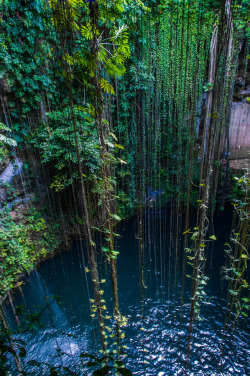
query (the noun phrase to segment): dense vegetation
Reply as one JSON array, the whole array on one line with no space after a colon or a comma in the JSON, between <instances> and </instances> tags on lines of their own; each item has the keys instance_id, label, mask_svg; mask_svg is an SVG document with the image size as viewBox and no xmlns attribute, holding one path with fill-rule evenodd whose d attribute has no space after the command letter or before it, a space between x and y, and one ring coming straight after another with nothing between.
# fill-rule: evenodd
<instances>
[{"instance_id":1,"label":"dense vegetation","mask_svg":"<svg viewBox=\"0 0 250 376\"><path fill-rule=\"evenodd\" d=\"M207 242L217 240L209 231L209 219L217 209L223 210L226 202L233 202L235 213L235 228L227 245L228 258L224 270L224 278L228 283L228 309L225 326L226 334L249 309L249 284L246 276L249 257L249 171L243 171L234 181L229 166L229 135L230 113L240 61L243 66L243 89L249 85L249 1L213 0L165 0L153 1L116 0L104 2L100 0L13 0L1 0L0 5L0 91L2 112L0 116L0 171L17 158L25 163L22 172L13 183L1 184L0 241L0 297L11 299L11 290L22 273L29 272L46 256L56 250L61 243L68 245L69 235L76 235L87 240L88 263L93 285L92 315L98 321L102 351L108 356L108 324L97 256L96 238L101 237L101 250L110 268L113 295L114 343L119 357L122 350L123 327L126 320L120 312L116 264L119 253L115 247L119 221L137 214L142 301L145 293L144 268L144 235L143 214L146 209L170 208L172 231L177 233L184 222L184 235L185 249L180 250L178 239L174 245L175 256L170 262L176 271L178 262L182 261L183 285L186 275L186 265L191 266L192 285L189 332L187 343L187 367L195 321L200 315L200 307L204 299L207 278L205 272ZM2 373L7 374L5 352L13 353L20 374L24 374L17 345L11 346L11 336L1 312L2 325L5 331L2 343ZM114 364L111 354L111 366L96 357L95 362L103 370L95 374L104 375L117 370L123 375L130 375L120 362ZM190 225L190 211L196 212L196 225L194 229ZM52 369L49 374L56 375L59 369ZM22 201L29 194L33 199ZM60 369L64 375L71 370Z\"/></svg>"}]
</instances>

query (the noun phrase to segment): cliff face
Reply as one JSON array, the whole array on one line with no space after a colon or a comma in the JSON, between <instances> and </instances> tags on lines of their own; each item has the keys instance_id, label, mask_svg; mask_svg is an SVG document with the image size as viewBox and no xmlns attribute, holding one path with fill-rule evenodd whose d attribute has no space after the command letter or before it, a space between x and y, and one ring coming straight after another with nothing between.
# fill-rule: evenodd
<instances>
[{"instance_id":1,"label":"cliff face","mask_svg":"<svg viewBox=\"0 0 250 376\"><path fill-rule=\"evenodd\" d=\"M46 213L44 206L48 198L44 196L43 203L38 200L38 193L36 189L34 179L28 171L24 161L16 157L10 161L11 156L7 154L5 163L2 163L0 171L0 275L0 302L12 288L20 285L16 283L23 273L29 272L34 269L37 264L47 256L57 249L62 240L59 231L57 220L50 213Z\"/></svg>"},{"instance_id":2,"label":"cliff face","mask_svg":"<svg viewBox=\"0 0 250 376\"><path fill-rule=\"evenodd\" d=\"M232 105L231 115L230 130L230 159L242 159L249 158L250 148L250 103L245 100L242 102L233 102Z\"/></svg>"},{"instance_id":3,"label":"cliff face","mask_svg":"<svg viewBox=\"0 0 250 376\"><path fill-rule=\"evenodd\" d=\"M237 77L234 86L233 100L231 114L229 144L230 150L230 166L232 169L239 170L247 168L250 168L250 59L246 59L247 53L247 46L246 39L242 46L239 57Z\"/></svg>"}]
</instances>

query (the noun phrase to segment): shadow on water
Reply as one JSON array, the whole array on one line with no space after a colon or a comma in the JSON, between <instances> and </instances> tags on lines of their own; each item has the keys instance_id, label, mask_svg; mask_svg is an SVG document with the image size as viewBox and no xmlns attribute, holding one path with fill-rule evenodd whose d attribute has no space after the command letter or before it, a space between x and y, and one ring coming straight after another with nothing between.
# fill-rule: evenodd
<instances>
[{"instance_id":1,"label":"shadow on water","mask_svg":"<svg viewBox=\"0 0 250 376\"><path fill-rule=\"evenodd\" d=\"M117 241L117 247L120 252L118 259L118 276L120 307L122 314L128 316L128 322L123 343L126 347L126 365L136 375L158 376L173 375L184 375L189 316L191 281L186 277L183 312L181 308L182 254L183 247L182 230L178 233L178 262L176 268L175 259L175 238L171 240L170 231L171 225L169 215L162 211L147 213L144 223L144 251L145 293L144 316L142 320L142 308L140 290L140 273L138 251L139 243L136 218L123 223L120 228L121 237ZM21 292L14 293L14 305L22 304L31 312L43 306L55 296L60 296L61 304L55 299L41 317L43 325L37 332L24 334L22 338L27 344L27 358L57 364L61 361L76 372L88 375L80 363L78 357L81 352L95 353L98 349L98 337L96 323L90 316L89 299L93 297L91 286L90 273L85 273L86 262L87 258L85 249L76 241L71 250L57 255L43 263L39 269L26 278ZM221 267L225 264L224 251L224 244L229 238L232 220L232 211L226 210L223 214L215 218L213 225L217 241L212 242L207 252L206 275L210 277L206 287L207 297L201 308L202 321L197 321L193 336L192 349L192 370L187 374L191 376L203 375L246 376L250 374L249 358L250 328L249 318L240 324L234 336L227 339L220 372L219 368L226 302L226 296L221 280ZM100 256L101 276L108 281L103 285L108 311L112 313L112 299L108 265ZM15 319L9 306L5 306L10 326L15 329ZM61 359L53 358L57 353L57 348L65 352ZM30 371L36 376L37 369L31 367ZM46 370L39 370L39 375L46 375ZM173 277L176 271L177 278Z\"/></svg>"}]
</instances>

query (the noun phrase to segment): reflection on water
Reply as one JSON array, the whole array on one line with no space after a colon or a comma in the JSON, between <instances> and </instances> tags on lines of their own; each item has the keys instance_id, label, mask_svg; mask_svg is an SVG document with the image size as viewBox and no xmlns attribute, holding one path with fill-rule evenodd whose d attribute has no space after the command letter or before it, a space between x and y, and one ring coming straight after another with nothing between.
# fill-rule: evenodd
<instances>
[{"instance_id":1,"label":"reflection on water","mask_svg":"<svg viewBox=\"0 0 250 376\"><path fill-rule=\"evenodd\" d=\"M142 320L142 305L140 301L140 277L138 257L138 240L136 219L124 224L117 245L119 251L118 266L120 307L122 314L128 316L128 324L125 330L123 345L127 347L125 362L134 375L160 376L185 375L189 314L190 292L190 280L186 279L183 310L180 303L181 297L182 252L178 253L178 263L175 265L175 254L171 247L176 244L169 235L170 219L166 216L154 214L148 216L144 230L145 248L145 282L147 287L145 291L144 318ZM68 366L78 374L90 374L79 360L80 352L94 353L98 351L98 336L96 322L90 318L89 298L93 297L89 272L85 275L86 253L77 242L71 250L60 254L42 264L38 271L31 274L22 287L22 293L15 293L15 305L22 304L29 310L34 312L50 302L49 307L41 316L44 326L34 333L27 333L21 337L27 344L27 360L33 359L47 363ZM232 219L227 216L214 222L215 233L218 239L208 253L208 257L206 274L210 277L206 290L208 296L201 310L202 321L198 321L193 333L191 357L192 367L187 374L191 376L206 375L216 375L229 376L238 375L245 376L250 375L250 326L249 319L241 323L235 334L224 341L224 355L221 359L225 308L225 293L222 288L220 271L224 261L224 243L228 238ZM104 286L108 311L112 313L112 299L108 265L100 256L101 276L107 280ZM5 306L11 327L15 329L15 319L9 306ZM47 375L46 367L38 371L34 365L28 369L35 375ZM183 249L182 239L180 235L179 252ZM51 298L56 295L60 297L61 303ZM178 283L174 289L174 280ZM173 277L176 269L177 278ZM60 348L61 356L58 356Z\"/></svg>"},{"instance_id":2,"label":"reflection on water","mask_svg":"<svg viewBox=\"0 0 250 376\"><path fill-rule=\"evenodd\" d=\"M172 303L162 304L160 300L150 300L146 302L146 309L145 320L142 322L138 317L136 321L135 307L130 307L131 315L131 319L134 323L127 329L131 331L129 338L127 336L128 350L128 362L131 369L137 370L136 375L156 375L160 376L167 375L185 375L185 369L186 341L188 333L188 327L189 311L188 306L184 307L182 326L180 326L180 321L174 318L171 309ZM249 341L250 339L248 327L248 333L242 330L237 333L232 342L232 337L228 342L221 366L222 372L219 372L223 323L223 313L221 309L221 303L218 299L214 298L212 303L207 304L203 313L204 319L197 323L194 334L192 350L192 372L188 371L188 375L222 375L226 376L233 375L249 375L250 370L249 363L250 356ZM176 307L175 312L175 316L179 313L180 307ZM138 330L141 328L145 329L142 331Z\"/></svg>"}]
</instances>

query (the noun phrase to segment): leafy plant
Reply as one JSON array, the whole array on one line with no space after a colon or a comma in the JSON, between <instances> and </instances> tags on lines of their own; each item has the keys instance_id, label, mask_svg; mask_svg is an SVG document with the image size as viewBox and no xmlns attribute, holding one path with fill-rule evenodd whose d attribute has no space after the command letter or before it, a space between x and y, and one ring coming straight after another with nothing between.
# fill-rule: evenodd
<instances>
[{"instance_id":1,"label":"leafy plant","mask_svg":"<svg viewBox=\"0 0 250 376\"><path fill-rule=\"evenodd\" d=\"M250 238L249 229L250 218L249 211L249 201L250 183L249 172L247 171L244 175L239 178L235 177L236 184L240 189L242 193L242 198L235 198L232 203L234 207L235 214L237 215L237 223L236 227L232 232L230 239L230 242L225 244L228 247L225 250L227 257L228 265L223 268L224 278L228 283L228 296L229 312L227 316L227 330L229 325L232 312L235 312L234 325L240 316L244 317L248 317L248 312L250 309L250 286L246 277L246 273L250 256L249 255L249 242Z\"/></svg>"},{"instance_id":2,"label":"leafy plant","mask_svg":"<svg viewBox=\"0 0 250 376\"><path fill-rule=\"evenodd\" d=\"M57 230L56 222L48 228L45 221L40 212L33 209L26 208L23 213L15 213L15 217L12 217L13 213L11 210L5 207L3 211L0 212L1 226L0 231L0 255L1 265L0 272L1 276L0 289L0 296L4 297L6 293L9 289L13 288L20 275L25 272L29 272L34 269L36 263L46 256L49 253L56 249L59 244L59 238L56 234Z\"/></svg>"},{"instance_id":3,"label":"leafy plant","mask_svg":"<svg viewBox=\"0 0 250 376\"><path fill-rule=\"evenodd\" d=\"M102 357L97 357L89 354L83 353L80 356L80 358L90 358L91 360L87 363L87 367L96 369L93 372L93 376L103 376L111 374L113 375L132 376L132 374L130 370L126 368L123 362L124 361L118 360L116 359L115 354L111 352L111 353Z\"/></svg>"},{"instance_id":4,"label":"leafy plant","mask_svg":"<svg viewBox=\"0 0 250 376\"><path fill-rule=\"evenodd\" d=\"M63 189L79 179L78 165L77 148L78 147L80 157L80 161L85 167L84 171L90 178L100 167L100 160L98 148L98 141L97 134L92 116L88 107L76 106L74 109L74 113L77 129L78 146L76 146L74 135L74 126L72 122L72 117L71 110L67 107L61 111L53 111L47 114L48 121L46 124L42 123L32 135L32 144L41 151L42 163L49 163L53 165L55 173L54 180L51 187L58 191ZM68 169L70 165L71 170Z\"/></svg>"},{"instance_id":5,"label":"leafy plant","mask_svg":"<svg viewBox=\"0 0 250 376\"><path fill-rule=\"evenodd\" d=\"M0 146L7 145L11 146L15 146L17 145L16 141L0 133ZM2 123L0 123L0 132L3 131L11 132L11 131L7 126Z\"/></svg>"}]
</instances>

